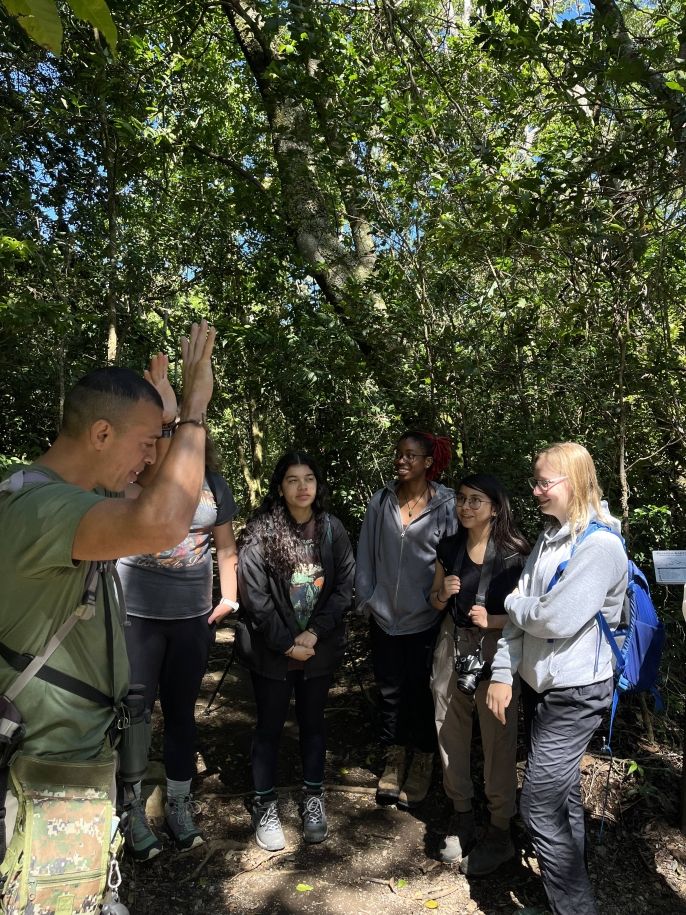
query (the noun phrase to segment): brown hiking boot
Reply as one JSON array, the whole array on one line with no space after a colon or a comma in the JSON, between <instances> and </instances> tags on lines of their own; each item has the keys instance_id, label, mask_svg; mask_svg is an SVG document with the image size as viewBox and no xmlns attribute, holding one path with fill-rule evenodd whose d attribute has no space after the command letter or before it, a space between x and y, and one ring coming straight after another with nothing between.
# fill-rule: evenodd
<instances>
[{"instance_id":1,"label":"brown hiking boot","mask_svg":"<svg viewBox=\"0 0 686 915\"><path fill-rule=\"evenodd\" d=\"M406 769L406 750L404 746L392 745L387 748L385 768L378 782L376 797L377 803L395 803L399 796Z\"/></svg>"},{"instance_id":2,"label":"brown hiking boot","mask_svg":"<svg viewBox=\"0 0 686 915\"><path fill-rule=\"evenodd\" d=\"M424 800L428 792L432 778L434 754L415 751L405 780L400 791L397 802L398 808L407 809L416 806Z\"/></svg>"},{"instance_id":3,"label":"brown hiking boot","mask_svg":"<svg viewBox=\"0 0 686 915\"><path fill-rule=\"evenodd\" d=\"M515 857L515 849L509 828L504 830L490 825L486 833L477 843L467 856L463 858L460 864L460 871L468 876L480 877L488 875L494 872L502 865Z\"/></svg>"}]
</instances>

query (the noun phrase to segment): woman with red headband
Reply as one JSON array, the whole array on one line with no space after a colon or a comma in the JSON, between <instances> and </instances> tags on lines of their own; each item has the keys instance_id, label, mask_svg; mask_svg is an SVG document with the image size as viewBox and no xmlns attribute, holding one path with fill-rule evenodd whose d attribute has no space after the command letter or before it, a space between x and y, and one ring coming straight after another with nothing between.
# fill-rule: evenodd
<instances>
[{"instance_id":1,"label":"woman with red headband","mask_svg":"<svg viewBox=\"0 0 686 915\"><path fill-rule=\"evenodd\" d=\"M385 755L385 768L376 789L378 803L394 803L405 809L423 802L430 786L436 742L433 701L428 685L434 646L441 616L430 603L438 541L456 531L455 492L436 481L451 460L450 440L417 430L409 430L399 437L394 454L395 479L374 494L370 501L362 527L357 554L356 605L370 618L372 657L375 679L381 695L381 742Z\"/></svg>"}]
</instances>

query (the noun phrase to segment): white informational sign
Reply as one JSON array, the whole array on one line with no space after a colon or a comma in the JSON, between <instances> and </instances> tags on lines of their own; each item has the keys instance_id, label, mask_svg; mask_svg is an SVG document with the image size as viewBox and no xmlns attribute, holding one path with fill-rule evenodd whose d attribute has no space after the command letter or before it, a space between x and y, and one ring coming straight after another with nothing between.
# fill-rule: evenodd
<instances>
[{"instance_id":1,"label":"white informational sign","mask_svg":"<svg viewBox=\"0 0 686 915\"><path fill-rule=\"evenodd\" d=\"M668 551L653 551L652 554L656 578L656 583L664 585L673 585L686 584L686 550L678 550Z\"/></svg>"}]
</instances>

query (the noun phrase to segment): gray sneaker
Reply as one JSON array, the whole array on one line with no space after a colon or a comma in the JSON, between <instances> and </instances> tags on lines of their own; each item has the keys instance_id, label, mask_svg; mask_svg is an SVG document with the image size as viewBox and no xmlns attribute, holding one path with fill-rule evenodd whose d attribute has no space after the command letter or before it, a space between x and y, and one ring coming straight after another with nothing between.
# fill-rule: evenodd
<instances>
[{"instance_id":1,"label":"gray sneaker","mask_svg":"<svg viewBox=\"0 0 686 915\"><path fill-rule=\"evenodd\" d=\"M305 797L301 806L301 814L303 825L303 837L305 842L312 844L323 842L328 836L328 826L322 796L311 795Z\"/></svg>"},{"instance_id":2,"label":"gray sneaker","mask_svg":"<svg viewBox=\"0 0 686 915\"><path fill-rule=\"evenodd\" d=\"M132 795L122 810L122 821L126 848L131 856L138 861L150 861L162 851L162 843L153 831L149 823L141 800Z\"/></svg>"},{"instance_id":3,"label":"gray sneaker","mask_svg":"<svg viewBox=\"0 0 686 915\"><path fill-rule=\"evenodd\" d=\"M285 839L279 817L276 799L272 801L262 802L256 800L253 804L251 812L252 824L255 831L255 839L258 846L267 851L272 852L279 851L285 847Z\"/></svg>"},{"instance_id":4,"label":"gray sneaker","mask_svg":"<svg viewBox=\"0 0 686 915\"><path fill-rule=\"evenodd\" d=\"M447 833L439 852L440 859L447 864L461 861L473 846L475 839L475 823L473 811L455 812L451 818Z\"/></svg>"},{"instance_id":5,"label":"gray sneaker","mask_svg":"<svg viewBox=\"0 0 686 915\"><path fill-rule=\"evenodd\" d=\"M165 816L167 828L173 839L178 851L188 851L205 843L199 830L195 825L193 817L198 811L197 805L194 804L190 795L178 799L173 797L165 804Z\"/></svg>"}]
</instances>

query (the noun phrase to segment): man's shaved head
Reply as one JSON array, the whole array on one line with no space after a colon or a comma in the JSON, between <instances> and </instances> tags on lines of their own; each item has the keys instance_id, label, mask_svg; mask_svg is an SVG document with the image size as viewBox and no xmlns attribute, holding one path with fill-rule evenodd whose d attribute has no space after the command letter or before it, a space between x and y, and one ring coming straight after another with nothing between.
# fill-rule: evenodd
<instances>
[{"instance_id":1,"label":"man's shaved head","mask_svg":"<svg viewBox=\"0 0 686 915\"><path fill-rule=\"evenodd\" d=\"M163 405L160 395L153 385L132 370L120 367L107 367L94 370L79 380L68 394L65 400L61 433L75 439L98 420L107 420L114 428L120 428L126 425L128 412L135 403L146 401L155 405L162 409Z\"/></svg>"}]
</instances>

